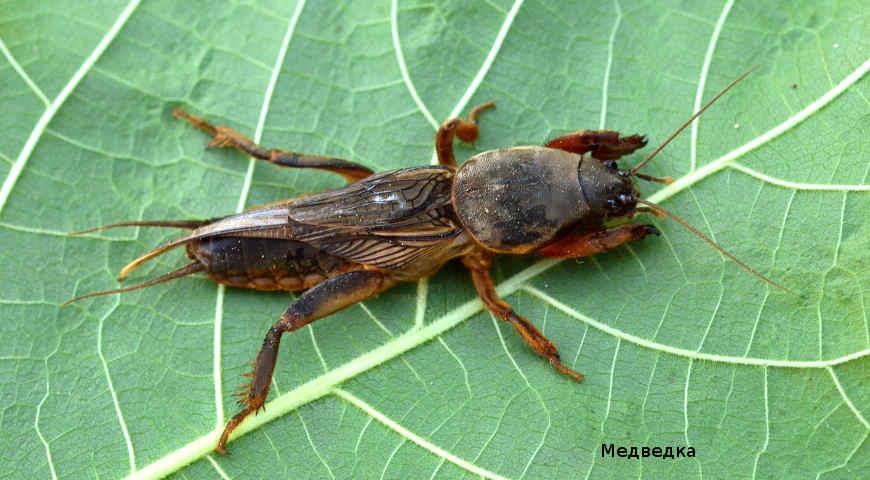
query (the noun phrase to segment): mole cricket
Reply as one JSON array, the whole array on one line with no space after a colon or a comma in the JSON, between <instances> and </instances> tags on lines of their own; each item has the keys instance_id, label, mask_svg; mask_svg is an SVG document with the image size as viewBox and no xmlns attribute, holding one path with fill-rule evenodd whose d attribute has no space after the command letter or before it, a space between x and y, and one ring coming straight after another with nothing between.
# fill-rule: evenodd
<instances>
[{"instance_id":1,"label":"mole cricket","mask_svg":"<svg viewBox=\"0 0 870 480\"><path fill-rule=\"evenodd\" d=\"M580 130L555 138L544 145L514 147L478 153L458 167L453 152L453 137L472 143L478 136L477 116L495 105L491 101L472 108L467 119L452 118L441 125L434 138L439 165L405 168L376 174L364 166L341 159L264 148L238 132L176 109L173 114L212 136L209 147L232 148L254 158L285 167L312 168L338 173L351 183L343 188L281 201L223 217L203 220L131 221L102 226L73 234L77 235L120 226L179 227L192 232L156 248L129 263L120 271L120 281L144 262L183 245L191 262L179 269L134 286L91 293L72 299L66 304L94 296L133 291L199 272L224 285L267 291L305 291L267 332L238 403L243 409L228 421L214 450L225 454L229 437L246 417L264 407L276 362L281 336L402 283L433 275L445 262L458 257L469 271L474 285L487 310L513 326L525 342L557 371L580 383L584 376L562 363L556 347L531 323L497 295L489 270L496 254L537 254L545 257L578 258L593 255L660 232L651 224L628 223L639 212L671 217L755 277L779 289L789 291L755 271L678 216L640 197L632 178L670 184L670 177L658 178L638 172L715 101L751 73L751 69L734 80L677 129L659 147L631 169L620 169L615 161L646 145L646 137L607 130Z\"/></svg>"}]
</instances>

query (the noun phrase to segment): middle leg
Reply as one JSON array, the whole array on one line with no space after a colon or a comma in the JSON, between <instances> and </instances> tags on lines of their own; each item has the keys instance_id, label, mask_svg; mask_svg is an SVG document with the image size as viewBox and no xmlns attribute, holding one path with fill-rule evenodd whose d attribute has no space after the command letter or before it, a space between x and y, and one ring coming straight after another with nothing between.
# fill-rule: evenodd
<instances>
[{"instance_id":1,"label":"middle leg","mask_svg":"<svg viewBox=\"0 0 870 480\"><path fill-rule=\"evenodd\" d=\"M436 134L435 142L436 144L436 150L440 165L453 166L457 166L453 150L453 142L454 136L458 136L462 141L469 142L474 142L478 137L479 133L479 129L477 125L477 117L480 112L495 107L495 102L489 101L482 104L475 106L470 112L467 120L460 118L452 118L441 125Z\"/></svg>"},{"instance_id":2,"label":"middle leg","mask_svg":"<svg viewBox=\"0 0 870 480\"><path fill-rule=\"evenodd\" d=\"M492 257L488 254L479 254L462 257L463 264L470 270L475 287L482 301L491 313L501 320L511 323L526 343L539 355L547 359L554 369L578 382L583 382L583 375L562 364L557 348L532 324L526 319L515 312L509 304L498 295L489 273Z\"/></svg>"}]
</instances>

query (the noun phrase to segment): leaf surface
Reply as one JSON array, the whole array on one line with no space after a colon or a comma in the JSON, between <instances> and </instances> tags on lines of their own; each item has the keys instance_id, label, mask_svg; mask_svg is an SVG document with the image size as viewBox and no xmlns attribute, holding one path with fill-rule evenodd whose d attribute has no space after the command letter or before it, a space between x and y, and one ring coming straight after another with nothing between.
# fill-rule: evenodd
<instances>
[{"instance_id":1,"label":"leaf surface","mask_svg":"<svg viewBox=\"0 0 870 480\"><path fill-rule=\"evenodd\" d=\"M607 2L592 6L559 2L269 2L230 4L132 0L58 6L15 1L0 14L0 179L0 334L0 457L8 478L160 476L244 478L274 476L293 478L853 478L870 468L870 333L866 299L870 294L868 150L870 134L870 25L862 3ZM755 268L798 293L791 296L760 283L669 220L655 221L664 235L577 262L502 257L494 271L501 293L556 344L568 364L587 375L582 386L568 382L532 353L511 329L484 312L462 267L451 263L429 281L404 285L286 336L267 410L245 424L229 458L209 454L222 425L234 411L233 395L266 330L293 297L221 288L197 278L58 308L74 295L115 286L118 268L173 234L161 229L127 229L71 239L64 233L127 219L208 218L272 200L339 187L340 177L256 164L236 153L204 150L205 137L170 117L176 105L238 129L267 145L348 158L380 171L431 162L433 131L442 120L492 98L499 107L481 118L482 136L474 147L457 145L458 157L505 146L542 143L549 137L585 127L647 134L655 145L732 78L756 63L762 66L665 151L646 171L678 180L664 189L644 183L642 193L678 213ZM673 460L602 458L601 445L695 447L696 457ZM174 252L143 267L137 278L150 277L181 265L183 253Z\"/></svg>"}]
</instances>

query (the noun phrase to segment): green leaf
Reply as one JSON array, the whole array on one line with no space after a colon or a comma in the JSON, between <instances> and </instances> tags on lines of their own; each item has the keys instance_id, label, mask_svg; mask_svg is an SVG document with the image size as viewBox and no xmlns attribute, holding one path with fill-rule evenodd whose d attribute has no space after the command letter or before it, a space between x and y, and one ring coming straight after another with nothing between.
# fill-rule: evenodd
<instances>
[{"instance_id":1,"label":"green leaf","mask_svg":"<svg viewBox=\"0 0 870 480\"><path fill-rule=\"evenodd\" d=\"M870 30L862 2L606 2L588 5L553 2L283 2L265 0L232 4L157 1L107 2L14 2L0 13L0 178L0 333L0 457L8 478L159 476L331 478L697 478L854 478L870 469L870 332L867 309L870 292L868 150L870 134ZM482 136L474 147L456 145L459 158L502 146L537 144L565 131L601 127L646 134L655 145L731 79L756 63L761 67L656 159L647 171L678 179L666 188L644 183L642 193L684 217L749 264L797 293L793 296L763 285L671 221L655 221L664 234L581 262L502 257L494 270L502 295L556 344L568 364L587 375L585 384L572 384L534 355L513 330L484 312L462 267L451 263L429 281L404 285L285 337L272 395L265 411L244 424L228 458L209 453L224 422L234 411L233 394L267 330L292 297L221 288L199 277L59 308L74 295L117 286L115 275L126 262L175 234L164 229L127 229L74 238L64 233L124 219L207 218L248 206L340 186L340 177L255 164L234 152L204 150L205 136L170 117L178 105L272 145L347 158L380 170L430 163L436 124L490 98L499 106L481 118ZM631 447L695 447L694 459L602 457L601 444ZM136 272L147 279L181 265L183 253L174 252Z\"/></svg>"}]
</instances>

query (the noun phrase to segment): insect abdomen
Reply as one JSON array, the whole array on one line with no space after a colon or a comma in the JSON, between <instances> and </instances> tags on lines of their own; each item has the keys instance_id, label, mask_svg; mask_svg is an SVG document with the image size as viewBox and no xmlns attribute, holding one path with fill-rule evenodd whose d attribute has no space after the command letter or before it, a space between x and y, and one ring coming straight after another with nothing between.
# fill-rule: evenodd
<instances>
[{"instance_id":1,"label":"insect abdomen","mask_svg":"<svg viewBox=\"0 0 870 480\"><path fill-rule=\"evenodd\" d=\"M213 237L201 239L187 245L188 256L201 262L208 275L216 282L236 287L260 290L275 290L296 291L309 288L332 276L353 268L353 263L301 242L291 240L248 237Z\"/></svg>"}]
</instances>

